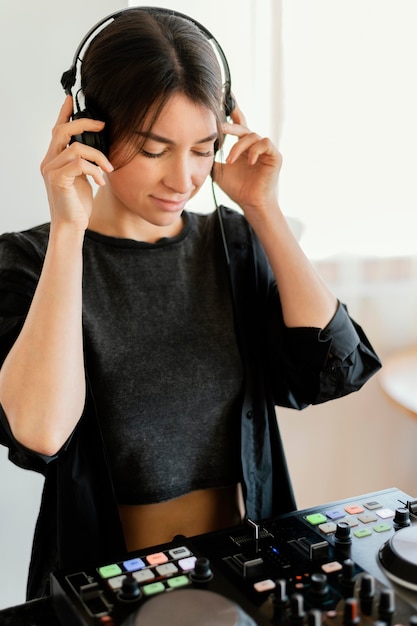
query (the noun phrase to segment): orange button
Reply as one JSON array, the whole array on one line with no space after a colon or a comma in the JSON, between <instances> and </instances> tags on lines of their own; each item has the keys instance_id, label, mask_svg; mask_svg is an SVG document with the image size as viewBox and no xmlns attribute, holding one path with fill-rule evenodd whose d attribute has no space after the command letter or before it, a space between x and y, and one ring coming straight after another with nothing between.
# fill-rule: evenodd
<instances>
[{"instance_id":1,"label":"orange button","mask_svg":"<svg viewBox=\"0 0 417 626\"><path fill-rule=\"evenodd\" d=\"M357 514L364 512L364 508L362 506L358 505L351 505L346 507L345 506L345 511L352 515Z\"/></svg>"}]
</instances>

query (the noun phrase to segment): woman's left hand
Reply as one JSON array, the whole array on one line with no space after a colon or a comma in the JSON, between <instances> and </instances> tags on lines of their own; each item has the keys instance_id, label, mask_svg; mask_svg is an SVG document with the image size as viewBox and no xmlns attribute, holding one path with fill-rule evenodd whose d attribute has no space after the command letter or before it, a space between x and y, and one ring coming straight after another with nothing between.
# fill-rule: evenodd
<instances>
[{"instance_id":1,"label":"woman's left hand","mask_svg":"<svg viewBox=\"0 0 417 626\"><path fill-rule=\"evenodd\" d=\"M241 207L247 217L259 217L260 212L267 211L277 204L277 184L282 161L281 155L270 139L261 137L247 128L244 116L237 104L231 116L233 123L224 123L223 128L225 134L237 137L237 142L232 146L224 164L215 162L213 173L214 181L229 197Z\"/></svg>"}]
</instances>

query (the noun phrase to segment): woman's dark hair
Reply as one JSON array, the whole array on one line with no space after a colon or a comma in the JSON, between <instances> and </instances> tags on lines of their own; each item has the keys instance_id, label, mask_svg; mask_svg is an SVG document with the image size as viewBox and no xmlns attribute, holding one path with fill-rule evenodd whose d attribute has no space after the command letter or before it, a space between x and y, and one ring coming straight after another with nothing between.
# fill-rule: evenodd
<instances>
[{"instance_id":1,"label":"woman's dark hair","mask_svg":"<svg viewBox=\"0 0 417 626\"><path fill-rule=\"evenodd\" d=\"M106 122L106 130L108 145L116 148L127 142L138 129L143 129L144 119L152 113L148 131L170 97L178 93L184 94L192 101L210 109L216 118L217 129L221 138L221 124L225 117L222 102L222 74L218 60L211 44L195 24L184 18L166 13L150 12L137 7L122 13L101 31L88 46L82 62L81 87L84 95L86 108L96 117Z\"/></svg>"}]
</instances>

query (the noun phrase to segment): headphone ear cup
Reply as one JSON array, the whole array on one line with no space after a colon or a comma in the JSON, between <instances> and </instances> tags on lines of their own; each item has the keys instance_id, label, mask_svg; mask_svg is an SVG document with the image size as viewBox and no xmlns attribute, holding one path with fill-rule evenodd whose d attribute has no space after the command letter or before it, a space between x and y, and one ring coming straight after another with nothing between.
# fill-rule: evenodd
<instances>
[{"instance_id":1,"label":"headphone ear cup","mask_svg":"<svg viewBox=\"0 0 417 626\"><path fill-rule=\"evenodd\" d=\"M99 132L84 131L83 133L71 136L70 143L78 142L96 149L102 152L108 158L108 143L106 133L104 130ZM83 118L93 119L97 119L97 116L92 115L91 112L86 109L85 110L79 111L72 116L72 120L75 120Z\"/></svg>"},{"instance_id":2,"label":"headphone ear cup","mask_svg":"<svg viewBox=\"0 0 417 626\"><path fill-rule=\"evenodd\" d=\"M227 90L224 101L224 106L226 117L229 117L235 108L236 104L236 103L230 91L231 90Z\"/></svg>"}]
</instances>

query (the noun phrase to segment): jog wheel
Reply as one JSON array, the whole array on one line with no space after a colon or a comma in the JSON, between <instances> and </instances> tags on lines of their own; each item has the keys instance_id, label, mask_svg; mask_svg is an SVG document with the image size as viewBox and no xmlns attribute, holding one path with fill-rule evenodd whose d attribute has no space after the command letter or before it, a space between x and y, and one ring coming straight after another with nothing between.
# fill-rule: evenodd
<instances>
[{"instance_id":1,"label":"jog wheel","mask_svg":"<svg viewBox=\"0 0 417 626\"><path fill-rule=\"evenodd\" d=\"M417 591L417 526L410 526L396 531L386 543L379 549L379 560L387 576L394 582L402 586Z\"/></svg>"},{"instance_id":2,"label":"jog wheel","mask_svg":"<svg viewBox=\"0 0 417 626\"><path fill-rule=\"evenodd\" d=\"M177 590L163 593L148 600L142 605L138 611L125 622L123 626L250 626L256 626L255 622L234 602L219 594L206 590L191 589L187 590Z\"/></svg>"}]
</instances>

